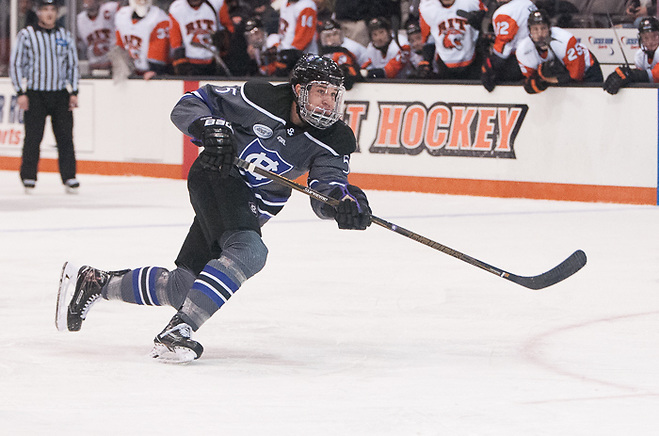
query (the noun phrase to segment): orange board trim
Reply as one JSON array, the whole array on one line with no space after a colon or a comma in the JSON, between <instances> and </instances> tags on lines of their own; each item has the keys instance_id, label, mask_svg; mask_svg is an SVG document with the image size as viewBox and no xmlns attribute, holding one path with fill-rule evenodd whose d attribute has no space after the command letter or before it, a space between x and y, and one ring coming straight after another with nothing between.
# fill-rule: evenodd
<instances>
[{"instance_id":1,"label":"orange board trim","mask_svg":"<svg viewBox=\"0 0 659 436\"><path fill-rule=\"evenodd\" d=\"M353 173L349 176L350 182L367 190L381 190L492 197L509 198L520 198L571 201L657 205L657 188L570 184L481 180L425 177ZM78 161L78 173L83 174L116 175L127 175L179 179L183 178L189 167L183 165L154 163L123 162ZM1 157L0 162L0 170L20 170L20 157ZM57 159L41 158L38 170L48 172L58 172ZM304 185L305 176L297 180Z\"/></svg>"}]
</instances>

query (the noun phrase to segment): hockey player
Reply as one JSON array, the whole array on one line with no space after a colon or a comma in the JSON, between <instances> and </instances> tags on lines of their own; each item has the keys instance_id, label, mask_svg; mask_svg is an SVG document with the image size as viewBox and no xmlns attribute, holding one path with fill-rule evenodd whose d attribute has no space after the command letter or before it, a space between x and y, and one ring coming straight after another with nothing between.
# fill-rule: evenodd
<instances>
[{"instance_id":1,"label":"hockey player","mask_svg":"<svg viewBox=\"0 0 659 436\"><path fill-rule=\"evenodd\" d=\"M300 57L305 53L318 53L316 37L317 19L317 6L313 0L289 0L281 5L280 14L279 41L276 45L279 55L279 61L286 65L286 70L290 71Z\"/></svg>"},{"instance_id":2,"label":"hockey player","mask_svg":"<svg viewBox=\"0 0 659 436\"><path fill-rule=\"evenodd\" d=\"M516 56L516 49L520 41L528 36L528 20L529 14L537 9L534 3L530 0L497 0L499 6L495 11L492 18L495 38L490 54L484 59L482 68L481 81L488 92L492 92L497 83L505 81L521 81L523 77Z\"/></svg>"},{"instance_id":3,"label":"hockey player","mask_svg":"<svg viewBox=\"0 0 659 436\"><path fill-rule=\"evenodd\" d=\"M439 78L456 80L473 79L479 79L481 71L478 58L477 43L480 32L481 21L486 11L486 7L481 0L421 0L419 5L420 23L425 41L431 34L435 42L436 58Z\"/></svg>"},{"instance_id":4,"label":"hockey player","mask_svg":"<svg viewBox=\"0 0 659 436\"><path fill-rule=\"evenodd\" d=\"M651 15L640 20L638 28L639 32L638 37L640 48L635 55L635 68L631 68L627 65L619 67L608 76L603 86L604 90L613 95L617 93L620 88L632 83L641 83L646 82L659 83L659 20Z\"/></svg>"},{"instance_id":5,"label":"hockey player","mask_svg":"<svg viewBox=\"0 0 659 436\"><path fill-rule=\"evenodd\" d=\"M576 38L568 31L551 25L547 14L542 10L537 10L530 13L528 20L529 36L521 41L517 50L517 57L520 68L525 78L524 89L531 94L542 92L551 84L564 84L572 82L602 82L603 78L599 64L593 54L584 46L577 42Z\"/></svg>"},{"instance_id":6,"label":"hockey player","mask_svg":"<svg viewBox=\"0 0 659 436\"><path fill-rule=\"evenodd\" d=\"M99 0L83 0L82 5L84 10L77 15L77 25L78 47L81 53L81 58L88 60L90 70L110 70L111 64L108 55L110 48L114 45L115 37L114 17L118 9L118 3L114 1L110 1L103 3Z\"/></svg>"},{"instance_id":7,"label":"hockey player","mask_svg":"<svg viewBox=\"0 0 659 436\"><path fill-rule=\"evenodd\" d=\"M361 68L367 70L367 74L369 78L405 78L405 69L409 61L409 45L405 37L394 38L389 20L383 17L376 17L368 21L368 27L370 42L366 48L366 61Z\"/></svg>"},{"instance_id":8,"label":"hockey player","mask_svg":"<svg viewBox=\"0 0 659 436\"><path fill-rule=\"evenodd\" d=\"M134 62L137 73L147 80L158 74L168 73L169 64L169 19L166 13L156 6L152 6L152 0L129 0L129 5L121 8L117 13L115 18L116 36L116 45L127 51Z\"/></svg>"},{"instance_id":9,"label":"hockey player","mask_svg":"<svg viewBox=\"0 0 659 436\"><path fill-rule=\"evenodd\" d=\"M366 48L355 41L344 37L340 24L330 18L319 26L319 54L330 58L337 63L342 70L344 74L346 85L346 89L350 90L354 82L361 80L360 66L366 61Z\"/></svg>"},{"instance_id":10,"label":"hockey player","mask_svg":"<svg viewBox=\"0 0 659 436\"><path fill-rule=\"evenodd\" d=\"M58 296L57 325L60 330L79 331L92 303L99 299L116 299L143 305L170 305L178 311L164 329L155 337L152 357L173 362L191 361L201 356L203 347L190 336L221 307L246 280L262 269L266 261L267 250L261 238L261 227L282 209L291 194L291 189L271 182L265 178L239 169L233 165L235 155L293 179L308 172L308 183L314 189L341 201L336 209L312 200L312 208L320 218L336 220L340 229L366 229L370 222L370 210L366 196L362 190L348 183L349 157L357 146L353 131L342 121L344 90L341 69L330 59L309 54L302 58L295 67L288 84L275 85L265 82L249 82L239 86L207 85L182 97L171 112L171 120L203 150L190 169L188 181L191 202L196 215L176 261L177 268L172 271L159 267L148 267L121 271L107 272L87 266L78 269L65 264ZM76 286L69 300L69 284Z\"/></svg>"},{"instance_id":11,"label":"hockey player","mask_svg":"<svg viewBox=\"0 0 659 436\"><path fill-rule=\"evenodd\" d=\"M230 36L234 31L234 27L230 17L228 7L224 0L176 0L169 6L169 14L171 26L170 33L170 42L173 53L172 57L175 73L181 75L214 75L223 71L216 64L214 51L221 55L226 55L229 47Z\"/></svg>"},{"instance_id":12,"label":"hockey player","mask_svg":"<svg viewBox=\"0 0 659 436\"><path fill-rule=\"evenodd\" d=\"M406 78L423 79L431 78L433 73L431 63L434 53L434 44L425 44L422 30L418 21L411 18L405 25L404 29L408 40L410 53L409 58L408 68L406 72ZM430 54L426 52L430 50Z\"/></svg>"}]
</instances>

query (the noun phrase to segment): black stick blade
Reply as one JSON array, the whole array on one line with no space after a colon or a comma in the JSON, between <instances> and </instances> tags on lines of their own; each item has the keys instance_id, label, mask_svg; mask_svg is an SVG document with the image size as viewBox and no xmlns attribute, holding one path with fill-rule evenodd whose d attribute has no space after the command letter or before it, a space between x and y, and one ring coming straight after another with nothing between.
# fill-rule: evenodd
<instances>
[{"instance_id":1,"label":"black stick blade","mask_svg":"<svg viewBox=\"0 0 659 436\"><path fill-rule=\"evenodd\" d=\"M574 274L586 265L587 259L585 252L581 250L577 250L559 265L544 273L536 276L528 277L517 276L513 274L505 273L502 277L513 282L534 290L546 288L563 280Z\"/></svg>"}]
</instances>

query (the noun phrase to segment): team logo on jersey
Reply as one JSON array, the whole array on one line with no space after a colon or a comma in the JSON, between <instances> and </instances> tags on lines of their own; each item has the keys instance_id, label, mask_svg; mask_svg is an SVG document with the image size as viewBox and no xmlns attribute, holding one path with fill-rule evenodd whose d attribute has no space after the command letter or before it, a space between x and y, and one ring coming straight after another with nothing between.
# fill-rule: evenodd
<instances>
[{"instance_id":1,"label":"team logo on jersey","mask_svg":"<svg viewBox=\"0 0 659 436\"><path fill-rule=\"evenodd\" d=\"M252 163L269 171L282 175L291 170L293 166L284 160L277 151L271 150L267 148L261 143L260 139L255 139L240 153L240 158L248 162ZM241 173L247 179L247 183L252 187L256 187L265 185L272 182L271 180L259 175L240 169Z\"/></svg>"},{"instance_id":2,"label":"team logo on jersey","mask_svg":"<svg viewBox=\"0 0 659 436\"><path fill-rule=\"evenodd\" d=\"M457 29L447 28L443 37L443 46L448 49L454 49L461 50L463 47L462 41L463 37L463 33Z\"/></svg>"},{"instance_id":3,"label":"team logo on jersey","mask_svg":"<svg viewBox=\"0 0 659 436\"><path fill-rule=\"evenodd\" d=\"M257 124L253 125L253 130L256 136L260 138L267 139L273 136L273 130L269 127L265 125L261 124Z\"/></svg>"}]
</instances>

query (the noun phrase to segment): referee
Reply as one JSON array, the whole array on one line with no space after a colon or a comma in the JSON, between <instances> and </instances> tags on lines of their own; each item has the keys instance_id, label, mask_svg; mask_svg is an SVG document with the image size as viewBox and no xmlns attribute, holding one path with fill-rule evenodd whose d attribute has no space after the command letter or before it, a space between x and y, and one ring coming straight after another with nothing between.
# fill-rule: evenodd
<instances>
[{"instance_id":1,"label":"referee","mask_svg":"<svg viewBox=\"0 0 659 436\"><path fill-rule=\"evenodd\" d=\"M58 150L60 174L67 193L77 193L80 184L76 178L76 161L73 140L73 108L77 107L77 97L79 76L78 61L75 40L67 30L56 25L58 10L55 0L38 0L37 16L39 21L36 25L28 26L20 31L12 51L10 63L10 72L13 85L18 95L17 104L24 112L25 137L24 138L20 176L27 193L33 190L36 184L41 142L43 138L46 117L50 115Z\"/></svg>"}]
</instances>

